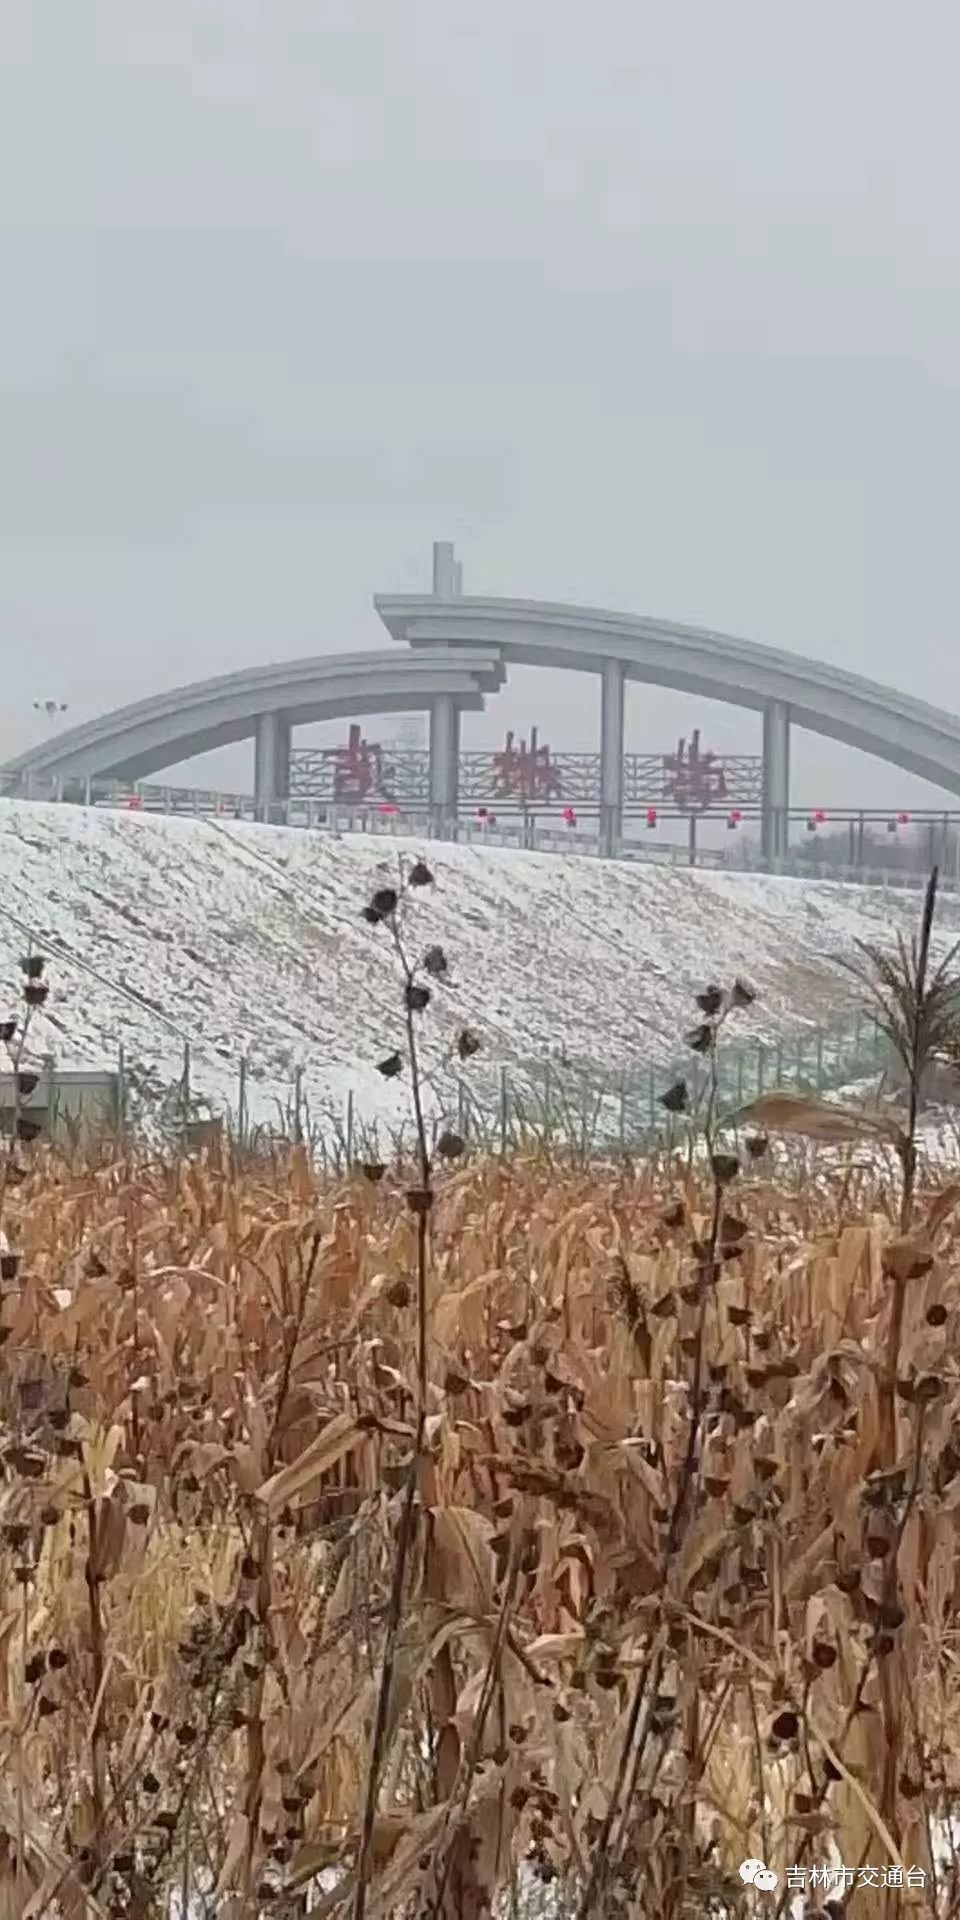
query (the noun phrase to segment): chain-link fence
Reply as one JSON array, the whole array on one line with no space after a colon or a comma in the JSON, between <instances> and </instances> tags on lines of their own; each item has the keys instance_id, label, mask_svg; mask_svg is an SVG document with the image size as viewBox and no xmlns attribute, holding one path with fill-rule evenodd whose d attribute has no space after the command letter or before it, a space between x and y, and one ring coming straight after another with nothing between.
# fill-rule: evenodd
<instances>
[{"instance_id":1,"label":"chain-link fence","mask_svg":"<svg viewBox=\"0 0 960 1920\"><path fill-rule=\"evenodd\" d=\"M617 1073L593 1068L573 1069L557 1061L492 1066L480 1062L441 1083L431 1076L425 1103L432 1142L448 1131L489 1152L504 1153L539 1146L590 1156L647 1152L677 1129L661 1100L665 1091L681 1077L687 1083L693 1111L701 1101L711 1073L702 1058L690 1052L646 1065L632 1062ZM381 1163L415 1144L413 1114L401 1121L364 1113L352 1089L341 1100L314 1094L307 1071L298 1067L287 1085L275 1089L269 1114L260 1081L252 1082L250 1062L238 1061L233 1098L210 1098L188 1044L184 1045L182 1074L175 1084L147 1086L121 1048L118 1058L116 1110L121 1131L150 1133L193 1148L225 1134L242 1150L287 1142L302 1142L329 1165L345 1167L360 1161ZM777 1089L824 1093L874 1080L888 1065L888 1045L874 1018L859 1012L831 1025L798 1027L775 1041L720 1041L715 1064L718 1114L731 1116L762 1094Z\"/></svg>"}]
</instances>

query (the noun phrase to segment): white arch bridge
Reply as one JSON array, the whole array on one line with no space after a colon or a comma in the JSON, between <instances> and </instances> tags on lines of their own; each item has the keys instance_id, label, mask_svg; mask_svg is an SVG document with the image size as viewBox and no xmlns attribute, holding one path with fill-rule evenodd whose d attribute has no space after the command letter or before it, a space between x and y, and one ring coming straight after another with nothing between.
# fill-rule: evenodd
<instances>
[{"instance_id":1,"label":"white arch bridge","mask_svg":"<svg viewBox=\"0 0 960 1920\"><path fill-rule=\"evenodd\" d=\"M763 713L763 841L765 854L776 859L786 851L789 802L790 728L795 724L876 756L960 795L960 720L911 696L826 664L705 629L568 605L463 595L461 569L450 543L435 544L432 593L425 595L379 595L374 603L388 633L406 649L321 657L250 669L173 690L72 728L0 767L0 791L28 794L106 779L138 780L216 747L251 736L255 741L255 794L263 811L288 796L291 728L342 715L426 710L430 717L430 800L435 829L441 832L456 818L461 712L483 708L486 696L500 689L511 663L597 674L601 681L601 844L608 853L617 851L622 829L625 683L630 680L677 689Z\"/></svg>"}]
</instances>

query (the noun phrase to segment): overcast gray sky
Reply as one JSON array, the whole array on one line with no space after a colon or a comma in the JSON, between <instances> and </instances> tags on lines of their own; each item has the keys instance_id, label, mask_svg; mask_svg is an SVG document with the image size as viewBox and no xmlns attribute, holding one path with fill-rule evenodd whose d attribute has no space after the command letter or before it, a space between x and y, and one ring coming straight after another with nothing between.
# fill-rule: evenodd
<instances>
[{"instance_id":1,"label":"overcast gray sky","mask_svg":"<svg viewBox=\"0 0 960 1920\"><path fill-rule=\"evenodd\" d=\"M0 8L0 559L1 755L36 738L35 698L67 699L72 720L171 684L260 660L384 644L371 593L427 586L432 540L455 538L470 590L569 599L710 624L863 671L960 712L955 515L960 434L960 120L955 112L960 30L956 0L807 0L802 8L755 0L214 0L4 0ZM477 745L534 722L559 746L591 746L597 702L592 681L526 671L466 734ZM934 799L919 783L804 735L796 755L798 801ZM754 718L644 688L630 690L630 746L656 749L699 720L715 745L757 749Z\"/></svg>"}]
</instances>

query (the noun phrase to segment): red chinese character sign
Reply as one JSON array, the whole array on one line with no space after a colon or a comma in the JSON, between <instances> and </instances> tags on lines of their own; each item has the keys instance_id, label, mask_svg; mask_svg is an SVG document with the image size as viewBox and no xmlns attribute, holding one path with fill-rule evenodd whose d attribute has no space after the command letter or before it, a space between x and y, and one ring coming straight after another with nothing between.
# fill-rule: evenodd
<instances>
[{"instance_id":1,"label":"red chinese character sign","mask_svg":"<svg viewBox=\"0 0 960 1920\"><path fill-rule=\"evenodd\" d=\"M377 743L369 743L362 735L360 725L351 725L346 747L334 749L332 755L334 770L334 798L337 802L356 803L382 793L381 746Z\"/></svg>"},{"instance_id":2,"label":"red chinese character sign","mask_svg":"<svg viewBox=\"0 0 960 1920\"><path fill-rule=\"evenodd\" d=\"M529 746L522 738L517 745L512 730L506 734L504 749L493 755L494 789L499 797L517 796L527 801L548 799L562 793L562 782L558 769L551 763L549 746L538 744L537 729L532 727Z\"/></svg>"},{"instance_id":3,"label":"red chinese character sign","mask_svg":"<svg viewBox=\"0 0 960 1920\"><path fill-rule=\"evenodd\" d=\"M689 743L681 737L676 753L664 756L664 797L685 812L701 812L716 804L725 802L728 796L725 772L722 762L716 754L700 747L700 729L695 729Z\"/></svg>"}]
</instances>

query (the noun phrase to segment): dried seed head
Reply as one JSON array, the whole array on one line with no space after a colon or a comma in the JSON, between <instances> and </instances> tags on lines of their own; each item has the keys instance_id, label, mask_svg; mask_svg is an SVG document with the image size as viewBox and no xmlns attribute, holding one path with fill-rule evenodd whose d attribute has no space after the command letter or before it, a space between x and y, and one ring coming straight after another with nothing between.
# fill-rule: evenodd
<instances>
[{"instance_id":1,"label":"dried seed head","mask_svg":"<svg viewBox=\"0 0 960 1920\"><path fill-rule=\"evenodd\" d=\"M720 1186L728 1184L736 1177L740 1170L739 1159L735 1154L716 1153L711 1158L711 1168L715 1179Z\"/></svg>"},{"instance_id":2,"label":"dried seed head","mask_svg":"<svg viewBox=\"0 0 960 1920\"><path fill-rule=\"evenodd\" d=\"M715 1036L715 1029L708 1023L703 1023L689 1032L685 1037L687 1045L694 1051L701 1054L709 1052L714 1042Z\"/></svg>"},{"instance_id":3,"label":"dried seed head","mask_svg":"<svg viewBox=\"0 0 960 1920\"><path fill-rule=\"evenodd\" d=\"M430 869L422 859L418 859L411 868L408 877L409 884L414 887L423 887L433 883L434 877Z\"/></svg>"},{"instance_id":4,"label":"dried seed head","mask_svg":"<svg viewBox=\"0 0 960 1920\"><path fill-rule=\"evenodd\" d=\"M408 982L405 988L405 1003L408 1009L413 1012L423 1012L429 1004L431 996L429 987L416 982Z\"/></svg>"},{"instance_id":5,"label":"dried seed head","mask_svg":"<svg viewBox=\"0 0 960 1920\"><path fill-rule=\"evenodd\" d=\"M939 1398L944 1390L944 1381L940 1376L933 1374L926 1374L920 1376L915 1385L915 1400L920 1403L929 1403Z\"/></svg>"},{"instance_id":6,"label":"dried seed head","mask_svg":"<svg viewBox=\"0 0 960 1920\"><path fill-rule=\"evenodd\" d=\"M730 996L732 1005L739 1008L744 1008L754 1003L757 997L754 989L740 977L736 978Z\"/></svg>"},{"instance_id":7,"label":"dried seed head","mask_svg":"<svg viewBox=\"0 0 960 1920\"><path fill-rule=\"evenodd\" d=\"M458 1157L466 1151L466 1143L460 1134L451 1130L443 1130L437 1141L436 1151L442 1158L449 1159Z\"/></svg>"},{"instance_id":8,"label":"dried seed head","mask_svg":"<svg viewBox=\"0 0 960 1920\"><path fill-rule=\"evenodd\" d=\"M32 1007L42 1006L48 998L49 990L48 985L41 980L32 978L27 980L23 990L23 996L26 1003Z\"/></svg>"},{"instance_id":9,"label":"dried seed head","mask_svg":"<svg viewBox=\"0 0 960 1920\"><path fill-rule=\"evenodd\" d=\"M430 1189L421 1187L413 1189L407 1191L406 1196L408 1206L414 1215L423 1215L429 1212L433 1203L433 1195Z\"/></svg>"},{"instance_id":10,"label":"dried seed head","mask_svg":"<svg viewBox=\"0 0 960 1920\"><path fill-rule=\"evenodd\" d=\"M444 978L448 972L448 963L443 948L438 945L431 945L423 956L423 966L425 971L434 978Z\"/></svg>"},{"instance_id":11,"label":"dried seed head","mask_svg":"<svg viewBox=\"0 0 960 1920\"><path fill-rule=\"evenodd\" d=\"M373 1184L380 1182L385 1174L385 1165L380 1162L371 1161L362 1163L362 1171L365 1178Z\"/></svg>"},{"instance_id":12,"label":"dried seed head","mask_svg":"<svg viewBox=\"0 0 960 1920\"><path fill-rule=\"evenodd\" d=\"M394 1282L386 1291L386 1298L389 1303L396 1308L404 1308L410 1304L411 1296L411 1291L407 1282L401 1279Z\"/></svg>"},{"instance_id":13,"label":"dried seed head","mask_svg":"<svg viewBox=\"0 0 960 1920\"><path fill-rule=\"evenodd\" d=\"M395 1052L378 1063L376 1070L386 1079L398 1077L402 1071L403 1062L399 1053Z\"/></svg>"},{"instance_id":14,"label":"dried seed head","mask_svg":"<svg viewBox=\"0 0 960 1920\"><path fill-rule=\"evenodd\" d=\"M712 984L696 996L696 1003L700 1010L709 1017L716 1016L722 1009L724 998L723 991L719 985Z\"/></svg>"},{"instance_id":15,"label":"dried seed head","mask_svg":"<svg viewBox=\"0 0 960 1920\"><path fill-rule=\"evenodd\" d=\"M799 1730L799 1719L797 1713L791 1710L784 1710L778 1714L772 1723L770 1731L773 1737L778 1740L791 1740L797 1737Z\"/></svg>"},{"instance_id":16,"label":"dried seed head","mask_svg":"<svg viewBox=\"0 0 960 1920\"><path fill-rule=\"evenodd\" d=\"M929 1325L936 1327L944 1325L948 1317L948 1308L941 1302L932 1302L926 1310L926 1320Z\"/></svg>"},{"instance_id":17,"label":"dried seed head","mask_svg":"<svg viewBox=\"0 0 960 1920\"><path fill-rule=\"evenodd\" d=\"M680 1113L688 1110L689 1102L688 1090L686 1080L678 1079L661 1097L660 1103L670 1113Z\"/></svg>"},{"instance_id":18,"label":"dried seed head","mask_svg":"<svg viewBox=\"0 0 960 1920\"><path fill-rule=\"evenodd\" d=\"M17 1031L17 1024L14 1019L4 1018L0 1023L0 1042L8 1046L13 1042Z\"/></svg>"},{"instance_id":19,"label":"dried seed head","mask_svg":"<svg viewBox=\"0 0 960 1920\"><path fill-rule=\"evenodd\" d=\"M38 954L30 954L21 958L20 964L21 970L28 980L37 981L42 978L45 962L43 956Z\"/></svg>"},{"instance_id":20,"label":"dried seed head","mask_svg":"<svg viewBox=\"0 0 960 1920\"><path fill-rule=\"evenodd\" d=\"M463 1029L458 1036L457 1043L457 1051L461 1060L465 1060L476 1054L480 1048L480 1042L477 1036L468 1029Z\"/></svg>"},{"instance_id":21,"label":"dried seed head","mask_svg":"<svg viewBox=\"0 0 960 1920\"><path fill-rule=\"evenodd\" d=\"M759 1133L746 1136L745 1144L748 1155L753 1159L758 1159L767 1153L769 1145L768 1137L764 1134Z\"/></svg>"},{"instance_id":22,"label":"dried seed head","mask_svg":"<svg viewBox=\"0 0 960 1920\"><path fill-rule=\"evenodd\" d=\"M393 887L384 887L379 889L373 894L370 904L370 909L379 921L385 920L395 913L398 903L398 893Z\"/></svg>"}]
</instances>

